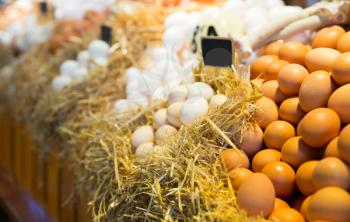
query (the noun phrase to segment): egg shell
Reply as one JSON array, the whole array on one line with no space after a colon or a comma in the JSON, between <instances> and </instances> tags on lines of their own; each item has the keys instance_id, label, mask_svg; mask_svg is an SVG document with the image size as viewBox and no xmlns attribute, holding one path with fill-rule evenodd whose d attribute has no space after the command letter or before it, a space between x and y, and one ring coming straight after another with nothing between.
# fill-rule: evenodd
<instances>
[{"instance_id":1,"label":"egg shell","mask_svg":"<svg viewBox=\"0 0 350 222\"><path fill-rule=\"evenodd\" d=\"M291 64L284 66L279 72L277 78L279 89L286 95L290 96L294 96L298 95L299 91L299 89L303 81L309 74L308 70L306 69L302 66L298 64Z\"/></svg>"},{"instance_id":2,"label":"egg shell","mask_svg":"<svg viewBox=\"0 0 350 222\"><path fill-rule=\"evenodd\" d=\"M289 63L283 60L276 60L272 62L266 70L264 74L264 79L267 80L276 80L279 72L281 72L279 71L285 67L285 66L289 64Z\"/></svg>"},{"instance_id":3,"label":"egg shell","mask_svg":"<svg viewBox=\"0 0 350 222\"><path fill-rule=\"evenodd\" d=\"M172 89L170 89L169 96L169 101L168 99L169 104L171 104L177 102L181 102L186 100L188 95L188 90L186 86L179 86Z\"/></svg>"},{"instance_id":4,"label":"egg shell","mask_svg":"<svg viewBox=\"0 0 350 222\"><path fill-rule=\"evenodd\" d=\"M286 202L283 200L279 198L275 198L274 211L281 208L290 208L290 207L287 202Z\"/></svg>"},{"instance_id":5,"label":"egg shell","mask_svg":"<svg viewBox=\"0 0 350 222\"><path fill-rule=\"evenodd\" d=\"M298 167L305 162L310 160L315 159L318 157L318 150L312 148L306 145L301 138L302 137L295 137L288 139L283 145L281 151L281 160L289 164L293 167L296 168Z\"/></svg>"},{"instance_id":6,"label":"egg shell","mask_svg":"<svg viewBox=\"0 0 350 222\"><path fill-rule=\"evenodd\" d=\"M183 103L183 104L180 111L180 119L183 124L187 126L192 124L194 122L199 118L203 117L208 114L209 107L208 103L206 99L202 97L192 97L188 99Z\"/></svg>"},{"instance_id":7,"label":"egg shell","mask_svg":"<svg viewBox=\"0 0 350 222\"><path fill-rule=\"evenodd\" d=\"M266 55L260 57L251 64L251 79L254 79L260 76L263 76L265 72L269 66L272 62L278 59L278 56L274 55Z\"/></svg>"},{"instance_id":8,"label":"egg shell","mask_svg":"<svg viewBox=\"0 0 350 222\"><path fill-rule=\"evenodd\" d=\"M73 76L77 69L79 69L79 63L74 60L67 60L63 62L60 67L60 73L61 75L73 77Z\"/></svg>"},{"instance_id":9,"label":"egg shell","mask_svg":"<svg viewBox=\"0 0 350 222\"><path fill-rule=\"evenodd\" d=\"M341 120L344 124L350 123L350 84L343 85L345 86L340 87L336 90L333 93L330 97L328 103L328 107L337 113Z\"/></svg>"},{"instance_id":10,"label":"egg shell","mask_svg":"<svg viewBox=\"0 0 350 222\"><path fill-rule=\"evenodd\" d=\"M295 136L295 130L293 126L289 123L285 121L278 120L273 122L269 124L265 130L264 135L264 142L267 148L279 150L280 151L284 143L289 139Z\"/></svg>"},{"instance_id":11,"label":"egg shell","mask_svg":"<svg viewBox=\"0 0 350 222\"><path fill-rule=\"evenodd\" d=\"M309 203L310 200L312 196L311 195L306 198L304 200L301 206L300 212L304 217L305 219L307 216L307 211Z\"/></svg>"},{"instance_id":12,"label":"egg shell","mask_svg":"<svg viewBox=\"0 0 350 222\"><path fill-rule=\"evenodd\" d=\"M332 64L332 76L335 81L338 85L342 85L350 83L350 52L345 52L337 57Z\"/></svg>"},{"instance_id":13,"label":"egg shell","mask_svg":"<svg viewBox=\"0 0 350 222\"><path fill-rule=\"evenodd\" d=\"M344 189L346 189L350 188L350 174L349 167L342 161L338 158L334 157L328 157L319 161L315 167L313 172L312 179L313 183L317 189L320 189L324 187L331 186L335 186L340 187Z\"/></svg>"},{"instance_id":14,"label":"egg shell","mask_svg":"<svg viewBox=\"0 0 350 222\"><path fill-rule=\"evenodd\" d=\"M138 127L133 133L131 137L131 141L134 148L138 147L143 144L146 143L153 143L154 139L154 132L152 127L150 126L145 125L145 126Z\"/></svg>"},{"instance_id":15,"label":"egg shell","mask_svg":"<svg viewBox=\"0 0 350 222\"><path fill-rule=\"evenodd\" d=\"M95 64L99 66L107 66L109 61L107 57L93 57L92 59Z\"/></svg>"},{"instance_id":16,"label":"egg shell","mask_svg":"<svg viewBox=\"0 0 350 222\"><path fill-rule=\"evenodd\" d=\"M184 102L178 102L171 104L167 109L167 122L175 127L179 128L182 124L180 120L180 111L182 107Z\"/></svg>"},{"instance_id":17,"label":"egg shell","mask_svg":"<svg viewBox=\"0 0 350 222\"><path fill-rule=\"evenodd\" d=\"M237 200L238 206L246 211L249 216L256 216L261 215L266 218L272 212L274 207L275 193L273 185L270 180L267 176L261 173L254 173L247 178L241 185L237 193ZM259 184L259 186L256 185Z\"/></svg>"},{"instance_id":18,"label":"egg shell","mask_svg":"<svg viewBox=\"0 0 350 222\"><path fill-rule=\"evenodd\" d=\"M269 220L276 221L286 221L301 222L305 222L305 220L302 214L296 210L292 208L281 208L274 210L269 217Z\"/></svg>"},{"instance_id":19,"label":"egg shell","mask_svg":"<svg viewBox=\"0 0 350 222\"><path fill-rule=\"evenodd\" d=\"M200 82L198 82L188 85L188 97L202 97L208 100L210 100L213 95L214 95L214 91L208 84Z\"/></svg>"},{"instance_id":20,"label":"egg shell","mask_svg":"<svg viewBox=\"0 0 350 222\"><path fill-rule=\"evenodd\" d=\"M337 46L338 40L345 34L345 30L342 27L338 26L331 26L333 27L328 27L324 28L319 31L318 32L312 42L312 48L334 48L334 50Z\"/></svg>"},{"instance_id":21,"label":"egg shell","mask_svg":"<svg viewBox=\"0 0 350 222\"><path fill-rule=\"evenodd\" d=\"M286 163L278 161L274 161L276 162L271 162L266 165L262 170L261 172L270 178L274 186L277 198L278 197L285 198L291 196L294 190L295 186L295 173L292 167Z\"/></svg>"},{"instance_id":22,"label":"egg shell","mask_svg":"<svg viewBox=\"0 0 350 222\"><path fill-rule=\"evenodd\" d=\"M299 103L301 108L306 112L308 112L314 109L321 107L326 107L330 96L336 88L336 86L329 73L324 71L316 71L307 76L302 83L300 87L299 94Z\"/></svg>"},{"instance_id":23,"label":"egg shell","mask_svg":"<svg viewBox=\"0 0 350 222\"><path fill-rule=\"evenodd\" d=\"M253 174L253 172L248 169L244 168L235 168L231 170L228 175L230 179L232 186L235 190L238 190L241 185L249 176Z\"/></svg>"},{"instance_id":24,"label":"egg shell","mask_svg":"<svg viewBox=\"0 0 350 222\"><path fill-rule=\"evenodd\" d=\"M80 67L72 74L74 75L72 75L74 79L79 81L86 77L88 75L88 71L86 67Z\"/></svg>"},{"instance_id":25,"label":"egg shell","mask_svg":"<svg viewBox=\"0 0 350 222\"><path fill-rule=\"evenodd\" d=\"M274 55L278 56L280 48L282 47L283 43L283 41L279 40L280 41L276 41L272 43L271 43L265 47L264 52L264 54L269 55Z\"/></svg>"},{"instance_id":26,"label":"egg shell","mask_svg":"<svg viewBox=\"0 0 350 222\"><path fill-rule=\"evenodd\" d=\"M305 63L305 59L308 52L308 48L304 45L298 42L296 42L290 41L292 42L287 42L283 44L279 51L279 58L286 61L290 63L298 63L296 64L304 65Z\"/></svg>"},{"instance_id":27,"label":"egg shell","mask_svg":"<svg viewBox=\"0 0 350 222\"><path fill-rule=\"evenodd\" d=\"M107 58L109 55L109 51L110 49L109 45L105 42L101 40L93 40L89 45L88 50L92 58L96 59L97 58Z\"/></svg>"},{"instance_id":28,"label":"egg shell","mask_svg":"<svg viewBox=\"0 0 350 222\"><path fill-rule=\"evenodd\" d=\"M178 132L177 131L173 126L167 125L163 125L157 129L155 136L156 142L158 143L167 139Z\"/></svg>"},{"instance_id":29,"label":"egg shell","mask_svg":"<svg viewBox=\"0 0 350 222\"><path fill-rule=\"evenodd\" d=\"M250 165L249 160L247 156L244 152L240 152L234 149L227 149L223 151L220 154L221 161L224 167L229 171L230 171L235 168L241 167L242 168L249 168Z\"/></svg>"},{"instance_id":30,"label":"egg shell","mask_svg":"<svg viewBox=\"0 0 350 222\"><path fill-rule=\"evenodd\" d=\"M252 160L252 168L254 172L261 172L261 171L268 163L276 161L280 161L281 155L282 154L278 151L273 149L265 149L260 151L254 156L254 157Z\"/></svg>"},{"instance_id":31,"label":"egg shell","mask_svg":"<svg viewBox=\"0 0 350 222\"><path fill-rule=\"evenodd\" d=\"M52 88L56 91L61 91L62 89L70 84L71 84L72 80L70 76L60 75L61 76L57 76L53 79L52 84Z\"/></svg>"},{"instance_id":32,"label":"egg shell","mask_svg":"<svg viewBox=\"0 0 350 222\"><path fill-rule=\"evenodd\" d=\"M338 150L338 143L339 137L337 137L333 139L327 146L324 153L324 157L334 157L341 158Z\"/></svg>"},{"instance_id":33,"label":"egg shell","mask_svg":"<svg viewBox=\"0 0 350 222\"><path fill-rule=\"evenodd\" d=\"M295 98L289 98L282 102L279 109L279 113L280 119L288 122L294 125L297 125L301 120L304 117L305 113L301 108L299 104L299 98L297 97L293 97Z\"/></svg>"},{"instance_id":34,"label":"egg shell","mask_svg":"<svg viewBox=\"0 0 350 222\"><path fill-rule=\"evenodd\" d=\"M345 34L340 37L337 43L336 49L340 52L342 53L347 52L349 52L350 50L350 44L349 46L350 38L350 32L346 32Z\"/></svg>"},{"instance_id":35,"label":"egg shell","mask_svg":"<svg viewBox=\"0 0 350 222\"><path fill-rule=\"evenodd\" d=\"M114 104L114 109L118 112L123 112L134 111L138 109L138 105L132 102L125 99L123 99L116 101Z\"/></svg>"},{"instance_id":36,"label":"egg shell","mask_svg":"<svg viewBox=\"0 0 350 222\"><path fill-rule=\"evenodd\" d=\"M215 109L220 106L224 104L227 100L227 97L226 96L221 94L216 94L218 95L214 95L210 100L209 105L209 109Z\"/></svg>"},{"instance_id":37,"label":"egg shell","mask_svg":"<svg viewBox=\"0 0 350 222\"><path fill-rule=\"evenodd\" d=\"M299 167L296 173L296 184L300 192L307 196L314 193L317 190L312 180L312 176L315 168L319 161L313 160L315 161L308 161L299 166Z\"/></svg>"},{"instance_id":38,"label":"egg shell","mask_svg":"<svg viewBox=\"0 0 350 222\"><path fill-rule=\"evenodd\" d=\"M298 126L298 135L300 135L305 143L310 146L316 148L320 148L324 147L333 139L339 135L341 124L339 116L332 110L327 108L318 108L308 112L300 122Z\"/></svg>"},{"instance_id":39,"label":"egg shell","mask_svg":"<svg viewBox=\"0 0 350 222\"><path fill-rule=\"evenodd\" d=\"M89 52L87 51L82 51L80 52L79 53L77 59L78 62L80 66L88 67L90 62L90 57L91 59Z\"/></svg>"},{"instance_id":40,"label":"egg shell","mask_svg":"<svg viewBox=\"0 0 350 222\"><path fill-rule=\"evenodd\" d=\"M148 158L153 152L154 154L154 144L151 142L147 142L138 146L135 151L136 158L139 160L144 160Z\"/></svg>"},{"instance_id":41,"label":"egg shell","mask_svg":"<svg viewBox=\"0 0 350 222\"><path fill-rule=\"evenodd\" d=\"M277 104L279 104L288 98L288 96L283 93L279 88L277 80L270 80L263 83L261 88L263 95L271 99Z\"/></svg>"},{"instance_id":42,"label":"egg shell","mask_svg":"<svg viewBox=\"0 0 350 222\"><path fill-rule=\"evenodd\" d=\"M336 222L346 222L350 221L350 194L346 191L338 187L326 187L316 192L310 199L308 204L307 213L307 217L308 221L312 221L321 220Z\"/></svg>"},{"instance_id":43,"label":"egg shell","mask_svg":"<svg viewBox=\"0 0 350 222\"><path fill-rule=\"evenodd\" d=\"M306 56L305 61L306 66L310 72L321 70L329 72L332 70L333 64L337 58L340 54L337 50L329 48L317 48L309 51Z\"/></svg>"},{"instance_id":44,"label":"egg shell","mask_svg":"<svg viewBox=\"0 0 350 222\"><path fill-rule=\"evenodd\" d=\"M348 123L348 125L344 127L339 136L338 145L338 150L339 154L343 160L345 160L349 165L350 163L350 126Z\"/></svg>"},{"instance_id":45,"label":"egg shell","mask_svg":"<svg viewBox=\"0 0 350 222\"><path fill-rule=\"evenodd\" d=\"M256 101L256 106L257 108L255 114L255 119L256 121L262 129L264 129L272 122L278 120L278 110L277 105L274 103L275 102L267 97L262 97Z\"/></svg>"},{"instance_id":46,"label":"egg shell","mask_svg":"<svg viewBox=\"0 0 350 222\"><path fill-rule=\"evenodd\" d=\"M263 136L264 134L261 128L256 124L252 125L250 125L245 128L243 133L242 138L239 144L239 146L248 156L252 156L262 149L264 144L263 141Z\"/></svg>"},{"instance_id":47,"label":"egg shell","mask_svg":"<svg viewBox=\"0 0 350 222\"><path fill-rule=\"evenodd\" d=\"M167 109L163 108L164 109L161 109L154 113L153 118L153 126L156 130L157 129L162 126L166 124L167 124Z\"/></svg>"}]
</instances>

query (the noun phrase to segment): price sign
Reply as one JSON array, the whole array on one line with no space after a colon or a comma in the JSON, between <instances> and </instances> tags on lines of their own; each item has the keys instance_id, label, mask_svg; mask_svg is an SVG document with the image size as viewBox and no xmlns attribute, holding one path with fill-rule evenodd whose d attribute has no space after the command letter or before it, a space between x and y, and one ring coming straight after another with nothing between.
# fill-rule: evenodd
<instances>
[{"instance_id":1,"label":"price sign","mask_svg":"<svg viewBox=\"0 0 350 222\"><path fill-rule=\"evenodd\" d=\"M233 49L232 40L227 38L213 37L203 37L205 38L201 38L201 44L203 61L205 65L221 67L230 67L233 63Z\"/></svg>"},{"instance_id":2,"label":"price sign","mask_svg":"<svg viewBox=\"0 0 350 222\"><path fill-rule=\"evenodd\" d=\"M101 39L106 42L106 43L111 44L112 40L112 28L106 25L102 25L101 28Z\"/></svg>"},{"instance_id":3,"label":"price sign","mask_svg":"<svg viewBox=\"0 0 350 222\"><path fill-rule=\"evenodd\" d=\"M42 15L47 15L48 13L48 6L47 2L43 1L42 0L39 4L39 8Z\"/></svg>"}]
</instances>

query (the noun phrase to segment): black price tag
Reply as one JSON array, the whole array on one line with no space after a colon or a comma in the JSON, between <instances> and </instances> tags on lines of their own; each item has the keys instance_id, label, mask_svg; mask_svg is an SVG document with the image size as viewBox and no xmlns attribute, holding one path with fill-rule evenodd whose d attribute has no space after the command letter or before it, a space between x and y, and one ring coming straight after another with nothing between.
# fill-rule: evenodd
<instances>
[{"instance_id":1,"label":"black price tag","mask_svg":"<svg viewBox=\"0 0 350 222\"><path fill-rule=\"evenodd\" d=\"M104 25L102 25L101 28L101 39L110 45L112 41L112 28L108 26Z\"/></svg>"},{"instance_id":2,"label":"black price tag","mask_svg":"<svg viewBox=\"0 0 350 222\"><path fill-rule=\"evenodd\" d=\"M48 13L48 6L47 2L43 1L42 0L39 4L40 11L42 15L47 15Z\"/></svg>"},{"instance_id":3,"label":"black price tag","mask_svg":"<svg viewBox=\"0 0 350 222\"><path fill-rule=\"evenodd\" d=\"M222 38L216 37L206 37L201 39L202 54L203 60L205 65L223 67L230 67L233 63L233 48L231 39Z\"/></svg>"}]
</instances>

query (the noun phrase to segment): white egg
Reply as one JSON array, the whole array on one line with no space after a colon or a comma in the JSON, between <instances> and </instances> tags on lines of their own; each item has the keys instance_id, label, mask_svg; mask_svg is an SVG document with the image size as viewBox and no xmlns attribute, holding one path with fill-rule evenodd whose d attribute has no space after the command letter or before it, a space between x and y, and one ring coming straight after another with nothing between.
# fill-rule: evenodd
<instances>
[{"instance_id":1,"label":"white egg","mask_svg":"<svg viewBox=\"0 0 350 222\"><path fill-rule=\"evenodd\" d=\"M151 142L146 142L137 147L135 153L137 160L141 161L143 160L147 160L149 156L155 153L154 144Z\"/></svg>"},{"instance_id":2,"label":"white egg","mask_svg":"<svg viewBox=\"0 0 350 222\"><path fill-rule=\"evenodd\" d=\"M108 44L105 42L101 40L93 40L89 45L89 46L88 50L92 58L93 57L94 59L99 58L107 58L109 55L110 48Z\"/></svg>"},{"instance_id":3,"label":"white egg","mask_svg":"<svg viewBox=\"0 0 350 222\"><path fill-rule=\"evenodd\" d=\"M188 85L188 97L202 97L208 100L210 100L213 95L214 95L214 91L208 84L201 82L198 82Z\"/></svg>"},{"instance_id":4,"label":"white egg","mask_svg":"<svg viewBox=\"0 0 350 222\"><path fill-rule=\"evenodd\" d=\"M77 69L75 73L73 73L73 79L80 80L84 79L83 78L87 76L88 72L87 68L85 67L81 67Z\"/></svg>"},{"instance_id":5,"label":"white egg","mask_svg":"<svg viewBox=\"0 0 350 222\"><path fill-rule=\"evenodd\" d=\"M167 109L164 108L159 110L153 115L153 126L156 130L157 129L163 125L167 124Z\"/></svg>"},{"instance_id":6,"label":"white egg","mask_svg":"<svg viewBox=\"0 0 350 222\"><path fill-rule=\"evenodd\" d=\"M206 99L202 97L192 97L185 101L182 106L180 112L180 119L183 124L187 126L191 124L197 119L204 116L208 113L209 108L208 103Z\"/></svg>"},{"instance_id":7,"label":"white egg","mask_svg":"<svg viewBox=\"0 0 350 222\"><path fill-rule=\"evenodd\" d=\"M167 29L163 35L163 44L167 47L171 48L173 50L178 51L180 50L182 46L182 42L185 37L183 33L178 29L173 27L174 28L171 28Z\"/></svg>"},{"instance_id":8,"label":"white egg","mask_svg":"<svg viewBox=\"0 0 350 222\"><path fill-rule=\"evenodd\" d=\"M93 59L94 63L100 66L104 66L104 67L108 65L108 61L109 63L108 57L93 57Z\"/></svg>"},{"instance_id":9,"label":"white egg","mask_svg":"<svg viewBox=\"0 0 350 222\"><path fill-rule=\"evenodd\" d=\"M189 21L188 18L188 14L184 12L181 11L173 13L166 17L165 22L166 23L164 23L166 27L176 26L180 25L180 26Z\"/></svg>"},{"instance_id":10,"label":"white egg","mask_svg":"<svg viewBox=\"0 0 350 222\"><path fill-rule=\"evenodd\" d=\"M230 1L226 1L224 5L223 4L223 9L226 11L233 12L237 12L241 11L243 6L244 6L244 1L242 0L232 0Z\"/></svg>"},{"instance_id":11,"label":"white egg","mask_svg":"<svg viewBox=\"0 0 350 222\"><path fill-rule=\"evenodd\" d=\"M134 111L138 109L138 105L135 103L125 99L119 99L121 100L117 100L114 104L114 109L118 112Z\"/></svg>"},{"instance_id":12,"label":"white egg","mask_svg":"<svg viewBox=\"0 0 350 222\"><path fill-rule=\"evenodd\" d=\"M171 136L177 133L177 129L170 125L163 125L156 131L155 138L156 142L158 143L167 139Z\"/></svg>"},{"instance_id":13,"label":"white egg","mask_svg":"<svg viewBox=\"0 0 350 222\"><path fill-rule=\"evenodd\" d=\"M183 104L183 102L178 102L171 104L167 109L167 122L173 126L178 128L182 125L180 119L180 111Z\"/></svg>"},{"instance_id":14,"label":"white egg","mask_svg":"<svg viewBox=\"0 0 350 222\"><path fill-rule=\"evenodd\" d=\"M125 74L127 78L128 83L129 82L133 80L139 80L141 78L141 74L140 70L135 67L131 67L125 70Z\"/></svg>"},{"instance_id":15,"label":"white egg","mask_svg":"<svg viewBox=\"0 0 350 222\"><path fill-rule=\"evenodd\" d=\"M61 75L73 77L74 73L79 69L79 63L74 60L67 60L63 62L60 67L60 73Z\"/></svg>"},{"instance_id":16,"label":"white egg","mask_svg":"<svg viewBox=\"0 0 350 222\"><path fill-rule=\"evenodd\" d=\"M223 105L227 100L227 97L226 96L221 94L216 94L218 95L214 95L211 99L209 104L209 108L211 109L215 109L219 106Z\"/></svg>"},{"instance_id":17,"label":"white egg","mask_svg":"<svg viewBox=\"0 0 350 222\"><path fill-rule=\"evenodd\" d=\"M127 99L132 102L133 102L144 108L148 106L149 104L149 98L143 94L139 92L132 92L134 93L130 93L127 95Z\"/></svg>"},{"instance_id":18,"label":"white egg","mask_svg":"<svg viewBox=\"0 0 350 222\"><path fill-rule=\"evenodd\" d=\"M171 89L169 95L169 99L168 103L171 104L177 102L181 102L186 100L188 95L188 90L186 86L182 85L183 86L174 87L176 88Z\"/></svg>"},{"instance_id":19,"label":"white egg","mask_svg":"<svg viewBox=\"0 0 350 222\"><path fill-rule=\"evenodd\" d=\"M87 51L82 51L80 52L79 53L77 59L78 62L80 66L88 67L90 62L91 57L90 56L89 52Z\"/></svg>"},{"instance_id":20,"label":"white egg","mask_svg":"<svg viewBox=\"0 0 350 222\"><path fill-rule=\"evenodd\" d=\"M167 53L168 55L166 48L162 47L156 47L148 49L147 50L148 52L152 58L156 61L163 60L161 59L167 58Z\"/></svg>"},{"instance_id":21,"label":"white egg","mask_svg":"<svg viewBox=\"0 0 350 222\"><path fill-rule=\"evenodd\" d=\"M160 101L166 102L168 99L169 93L169 89L166 87L163 86L159 87L152 93L151 98L152 102L162 102Z\"/></svg>"},{"instance_id":22,"label":"white egg","mask_svg":"<svg viewBox=\"0 0 350 222\"><path fill-rule=\"evenodd\" d=\"M60 91L65 87L70 84L71 84L72 80L71 77L64 75L60 75L58 76L57 76L53 79L52 84L52 88L56 91Z\"/></svg>"},{"instance_id":23,"label":"white egg","mask_svg":"<svg viewBox=\"0 0 350 222\"><path fill-rule=\"evenodd\" d=\"M131 140L133 147L137 147L145 143L149 143L147 142L153 143L154 141L154 132L152 127L147 125L139 127L132 133Z\"/></svg>"}]
</instances>

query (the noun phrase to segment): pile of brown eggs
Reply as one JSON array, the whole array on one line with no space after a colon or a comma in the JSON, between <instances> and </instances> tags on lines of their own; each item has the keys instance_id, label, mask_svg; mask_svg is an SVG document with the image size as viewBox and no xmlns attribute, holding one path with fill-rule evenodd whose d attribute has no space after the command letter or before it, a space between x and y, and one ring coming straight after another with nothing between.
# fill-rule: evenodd
<instances>
[{"instance_id":1,"label":"pile of brown eggs","mask_svg":"<svg viewBox=\"0 0 350 222\"><path fill-rule=\"evenodd\" d=\"M250 128L246 131L240 146L244 153L243 155L231 149L222 152L221 157L223 164L228 171L233 187L237 192L237 204L251 216L261 215L274 221L282 222L286 221L297 222L309 221L316 222L350 222L350 216L350 100L350 32L346 33L342 27L334 26L322 29L315 36L310 46L297 42L284 42L280 41L272 43L264 49L264 54L255 61L251 66L252 83L261 88L263 95L256 103L257 109L255 116L256 126Z\"/></svg>"}]
</instances>

